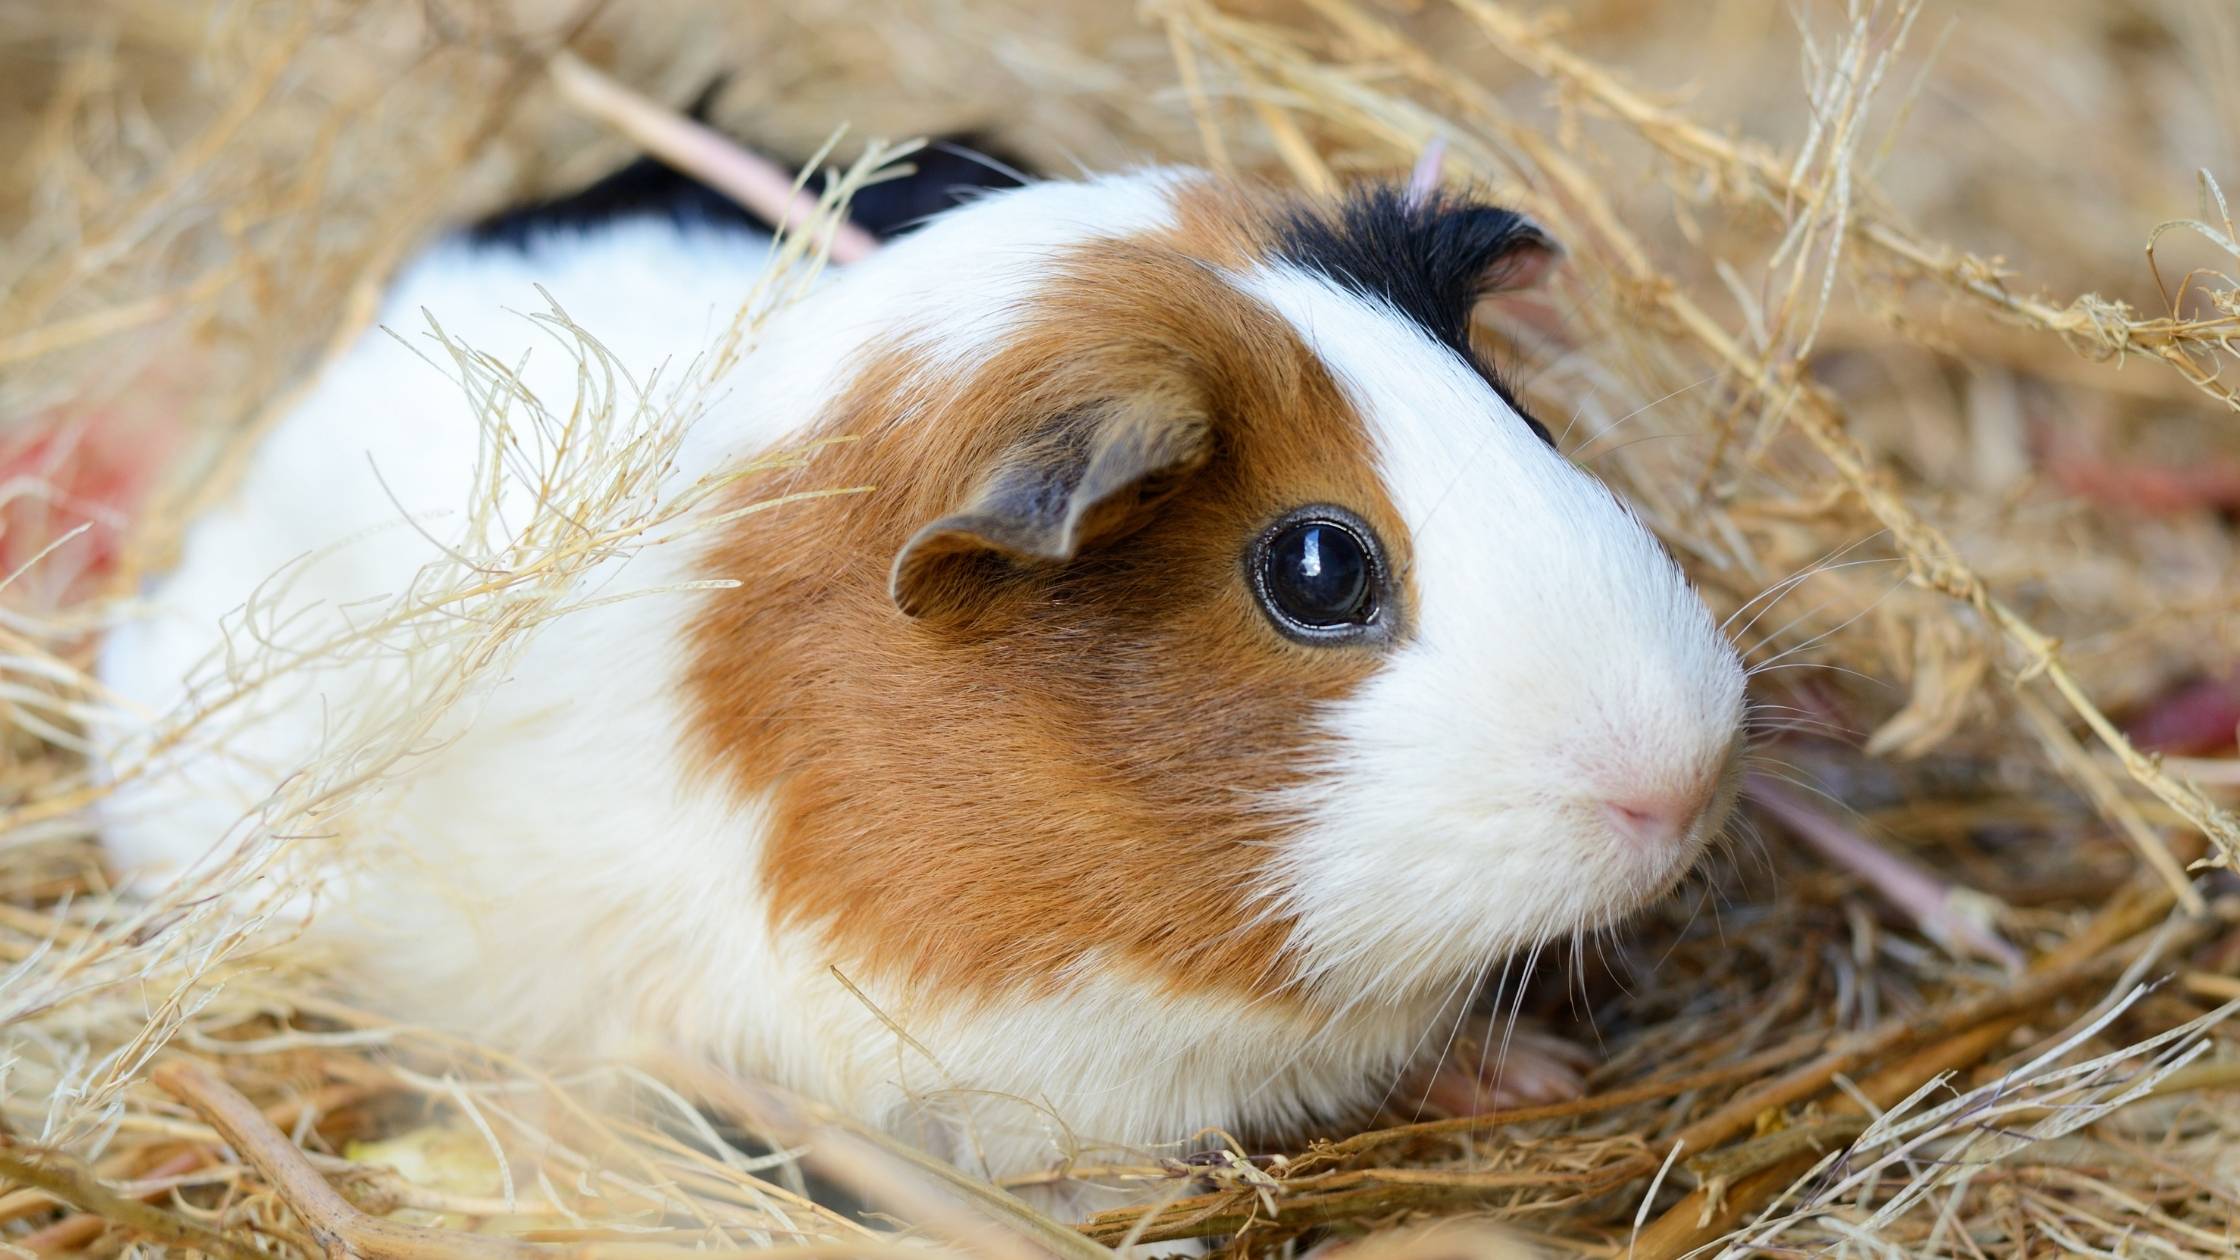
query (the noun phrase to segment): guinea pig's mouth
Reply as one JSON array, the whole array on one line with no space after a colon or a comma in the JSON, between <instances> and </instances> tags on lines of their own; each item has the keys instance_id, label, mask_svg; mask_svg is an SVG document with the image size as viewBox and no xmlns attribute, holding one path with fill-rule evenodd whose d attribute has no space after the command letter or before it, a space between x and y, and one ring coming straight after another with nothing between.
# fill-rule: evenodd
<instances>
[{"instance_id":1,"label":"guinea pig's mouth","mask_svg":"<svg viewBox=\"0 0 2240 1260\"><path fill-rule=\"evenodd\" d=\"M1742 739L1738 734L1723 751L1694 772L1626 773L1616 776L1602 775L1600 784L1583 795L1580 804L1595 815L1616 842L1650 854L1694 848L1718 834L1730 816L1741 779Z\"/></svg>"},{"instance_id":2,"label":"guinea pig's mouth","mask_svg":"<svg viewBox=\"0 0 2240 1260\"><path fill-rule=\"evenodd\" d=\"M1622 918L1657 902L1675 890L1728 835L1744 783L1745 739L1737 734L1715 774L1693 797L1682 796L1678 804L1665 803L1644 807L1599 800L1591 806L1604 830L1603 848L1612 855L1613 865L1632 877L1621 877L1610 920Z\"/></svg>"}]
</instances>

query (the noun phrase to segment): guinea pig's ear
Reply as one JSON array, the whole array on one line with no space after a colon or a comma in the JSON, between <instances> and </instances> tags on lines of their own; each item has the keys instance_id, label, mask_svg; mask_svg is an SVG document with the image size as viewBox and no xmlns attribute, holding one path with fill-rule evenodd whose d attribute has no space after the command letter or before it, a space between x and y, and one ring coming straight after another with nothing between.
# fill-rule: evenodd
<instances>
[{"instance_id":1,"label":"guinea pig's ear","mask_svg":"<svg viewBox=\"0 0 2240 1260\"><path fill-rule=\"evenodd\" d=\"M1458 208L1467 219L1496 226L1494 237L1476 250L1482 263L1474 278L1481 299L1508 292L1537 289L1562 257L1562 249L1536 222L1518 212L1477 204L1458 205L1441 192L1441 176L1447 149L1444 137L1432 136L1425 145L1410 177L1399 193L1401 205L1410 216L1438 218Z\"/></svg>"},{"instance_id":2,"label":"guinea pig's ear","mask_svg":"<svg viewBox=\"0 0 2240 1260\"><path fill-rule=\"evenodd\" d=\"M1534 221L1519 216L1498 256L1492 260L1481 280L1481 297L1497 297L1502 294L1539 289L1564 256L1563 248Z\"/></svg>"},{"instance_id":3,"label":"guinea pig's ear","mask_svg":"<svg viewBox=\"0 0 2240 1260\"><path fill-rule=\"evenodd\" d=\"M1145 524L1152 509L1175 493L1212 455L1212 430L1200 410L1153 397L1097 402L1065 413L1004 454L959 509L920 528L897 553L890 575L890 596L897 607L910 617L947 620L971 611L990 571L1000 566L1064 562L1094 545L1124 536Z\"/></svg>"}]
</instances>

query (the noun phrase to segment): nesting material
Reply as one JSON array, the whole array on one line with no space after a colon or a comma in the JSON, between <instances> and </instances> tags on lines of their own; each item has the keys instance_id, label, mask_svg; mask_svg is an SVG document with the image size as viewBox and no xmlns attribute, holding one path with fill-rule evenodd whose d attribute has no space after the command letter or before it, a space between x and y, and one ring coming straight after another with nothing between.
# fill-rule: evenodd
<instances>
[{"instance_id":1,"label":"nesting material","mask_svg":"<svg viewBox=\"0 0 2240 1260\"><path fill-rule=\"evenodd\" d=\"M2240 820L2240 235L2217 177L2240 176L2240 12L2177 0L2090 4L1600 0L1553 15L1501 0L1104 0L372 6L129 2L19 13L0 50L0 361L0 1237L31 1254L113 1254L127 1243L220 1255L1061 1254L1209 1237L1244 1255L1347 1239L1390 1256L1585 1254L1640 1257L1842 1248L1859 1255L2232 1254L2240 1211ZM351 861L349 837L421 746L547 622L596 597L577 580L599 557L668 540L717 483L677 484L666 454L768 316L821 266L849 190L908 153L860 139L970 128L1051 169L1167 157L1328 188L1361 171L1479 181L1534 214L1569 251L1545 294L1489 309L1505 366L1572 455L1626 490L1700 584L1751 660L1763 809L1672 903L1504 988L1504 1003L1600 1046L1584 1098L1467 1120L1427 1119L1403 1096L1370 1126L1282 1149L1221 1135L1211 1149L1083 1150L1063 1173L1147 1190L1149 1205L1063 1223L813 1107L676 1063L537 1063L363 1012L287 928L290 897ZM342 715L283 791L247 812L213 860L152 901L113 891L94 844L85 733L113 715L86 675L93 638L325 360L363 334L397 265L444 223L592 179L632 151L586 81L678 103L728 71L714 118L778 157L831 171L790 254L723 337L645 382L609 370L596 311L531 311L582 366L577 399L527 397L502 364L427 328L397 329L483 404L488 440L461 550L337 640L291 641L283 577L240 612L236 647L119 767L150 775L257 714L256 695L363 652L403 662L391 704ZM504 476L548 486L536 520L499 522L489 508ZM811 1201L810 1174L883 1212L864 1217Z\"/></svg>"}]
</instances>

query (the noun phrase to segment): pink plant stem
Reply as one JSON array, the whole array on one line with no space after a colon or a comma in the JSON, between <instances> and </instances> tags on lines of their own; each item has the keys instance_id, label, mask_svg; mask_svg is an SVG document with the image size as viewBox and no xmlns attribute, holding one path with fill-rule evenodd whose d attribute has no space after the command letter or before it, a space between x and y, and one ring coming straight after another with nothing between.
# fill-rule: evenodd
<instances>
[{"instance_id":1,"label":"pink plant stem","mask_svg":"<svg viewBox=\"0 0 2240 1260\"><path fill-rule=\"evenodd\" d=\"M549 65L555 84L571 104L617 128L646 151L708 183L766 221L795 229L813 221L817 200L794 187L794 178L781 167L745 150L718 133L636 93L564 50ZM848 263L867 257L878 249L878 242L859 225L843 221L834 228L828 253L835 262Z\"/></svg>"},{"instance_id":2,"label":"pink plant stem","mask_svg":"<svg viewBox=\"0 0 2240 1260\"><path fill-rule=\"evenodd\" d=\"M1956 903L1972 893L1942 882L1915 863L1888 850L1809 802L1804 796L1760 773L1746 777L1745 793L1751 800L1827 859L1857 874L1892 904L1909 915L1929 936L1950 947L2018 970L2026 961L2018 949L1965 913Z\"/></svg>"}]
</instances>

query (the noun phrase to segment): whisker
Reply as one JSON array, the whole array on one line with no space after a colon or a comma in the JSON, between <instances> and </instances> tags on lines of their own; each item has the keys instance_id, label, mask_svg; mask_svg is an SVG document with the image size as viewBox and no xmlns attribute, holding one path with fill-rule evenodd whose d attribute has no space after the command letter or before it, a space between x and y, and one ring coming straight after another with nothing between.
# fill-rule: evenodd
<instances>
[{"instance_id":1,"label":"whisker","mask_svg":"<svg viewBox=\"0 0 2240 1260\"><path fill-rule=\"evenodd\" d=\"M1891 584L1865 607L1839 624L1788 649L1765 662L1769 664L1785 656L1804 649L1842 631L1875 609L1906 582L1902 578ZM1753 655L1778 639L1801 622L1819 613L1833 601L1823 601L1811 609L1786 623L1779 629L1767 635L1744 652L1745 657Z\"/></svg>"},{"instance_id":2,"label":"whisker","mask_svg":"<svg viewBox=\"0 0 2240 1260\"><path fill-rule=\"evenodd\" d=\"M1752 765L1753 772L1821 798L1840 811L1854 818L1864 817L1854 807L1836 795L1822 783L1815 781L1807 770L1792 763L1770 761Z\"/></svg>"},{"instance_id":3,"label":"whisker","mask_svg":"<svg viewBox=\"0 0 2240 1260\"><path fill-rule=\"evenodd\" d=\"M1488 1066L1492 1066L1497 1082L1500 1062L1493 1052L1492 1028L1499 1020L1499 1012L1508 992L1512 968L1516 967L1519 955L1512 950L1503 960L1499 982L1494 992L1486 1030L1488 1035L1480 1038L1480 1053L1475 1079L1481 1089L1488 1078ZM1517 985L1519 1004L1526 981L1529 977L1530 963L1529 958L1525 963Z\"/></svg>"},{"instance_id":4,"label":"whisker","mask_svg":"<svg viewBox=\"0 0 2240 1260\"><path fill-rule=\"evenodd\" d=\"M1873 677L1854 669L1825 662L1795 661L1752 669L1746 672L1746 676L1753 679L1765 674L1794 669L1823 669L1853 677L1881 689L1890 689L1892 685L1885 680Z\"/></svg>"},{"instance_id":5,"label":"whisker","mask_svg":"<svg viewBox=\"0 0 2240 1260\"><path fill-rule=\"evenodd\" d=\"M1495 1058L1495 1083L1497 1088L1507 1063L1508 1053L1521 1013L1529 980L1548 938L1543 934L1535 942L1526 956L1510 1013L1503 1030L1499 1054Z\"/></svg>"},{"instance_id":6,"label":"whisker","mask_svg":"<svg viewBox=\"0 0 2240 1260\"><path fill-rule=\"evenodd\" d=\"M1455 991L1464 995L1438 1057L1424 1077L1423 1091L1417 1100L1410 1119L1419 1119L1436 1085L1438 1074L1451 1054L1456 1039L1483 983L1483 974L1473 976L1466 971L1457 984ZM1423 1041L1441 1021L1436 1015L1409 1056L1411 1063L1417 1058ZM1397 1078L1386 1096L1388 1100L1400 1083ZM1451 997L1438 1008L1440 1015L1444 1014Z\"/></svg>"},{"instance_id":7,"label":"whisker","mask_svg":"<svg viewBox=\"0 0 2240 1260\"><path fill-rule=\"evenodd\" d=\"M1872 557L1864 560L1835 563L1843 556L1888 532L1880 530L1838 547L1789 576L1772 584L1737 607L1720 626L1722 633L1726 632L1734 619L1761 601L1785 591L1817 574L1864 563L1885 563L1895 558ZM1738 634L1748 630L1746 625Z\"/></svg>"},{"instance_id":8,"label":"whisker","mask_svg":"<svg viewBox=\"0 0 2240 1260\"><path fill-rule=\"evenodd\" d=\"M1481 436L1468 457L1463 460L1421 521L1414 525L1414 531L1419 533L1438 513L1472 466L1493 440L1490 426Z\"/></svg>"},{"instance_id":9,"label":"whisker","mask_svg":"<svg viewBox=\"0 0 2240 1260\"><path fill-rule=\"evenodd\" d=\"M1607 1057L1608 1047L1602 1035L1588 988L1588 980L1584 955L1588 928L1582 925L1573 929L1571 937L1572 971L1576 981L1578 1004L1573 1010L1592 1036L1597 1050Z\"/></svg>"},{"instance_id":10,"label":"whisker","mask_svg":"<svg viewBox=\"0 0 2240 1260\"><path fill-rule=\"evenodd\" d=\"M1848 728L1840 728L1823 721L1799 718L1757 721L1745 720L1744 729L1753 736L1776 735L1807 735L1833 737L1857 734Z\"/></svg>"},{"instance_id":11,"label":"whisker","mask_svg":"<svg viewBox=\"0 0 2240 1260\"><path fill-rule=\"evenodd\" d=\"M1679 387L1658 398L1643 404L1615 420L1607 427L1592 435L1576 450L1570 452L1570 457L1576 462L1582 459L1581 453L1595 442L1606 438L1626 423L1675 398L1716 381L1721 374L1713 373L1693 383ZM1558 439L1559 449L1583 413L1583 405L1574 415L1563 436Z\"/></svg>"},{"instance_id":12,"label":"whisker","mask_svg":"<svg viewBox=\"0 0 2240 1260\"><path fill-rule=\"evenodd\" d=\"M1584 462L1590 465L1610 457L1632 446L1662 440L1689 440L1698 439L1703 435L1691 433L1663 433L1645 435L1632 439L1625 443L1597 453Z\"/></svg>"},{"instance_id":13,"label":"whisker","mask_svg":"<svg viewBox=\"0 0 2240 1260\"><path fill-rule=\"evenodd\" d=\"M1695 923L1709 899L1711 885L1707 880L1687 918L1667 943L1665 951L1651 968L1652 971L1660 969L1669 961Z\"/></svg>"}]
</instances>

